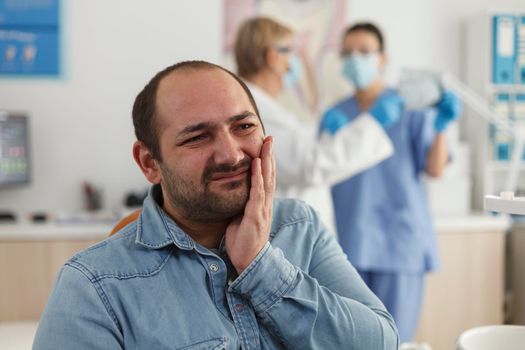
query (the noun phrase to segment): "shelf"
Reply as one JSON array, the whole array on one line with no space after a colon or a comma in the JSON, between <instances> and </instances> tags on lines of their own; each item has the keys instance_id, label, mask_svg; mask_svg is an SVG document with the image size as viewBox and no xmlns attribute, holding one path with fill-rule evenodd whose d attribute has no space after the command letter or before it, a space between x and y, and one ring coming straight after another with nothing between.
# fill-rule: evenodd
<instances>
[{"instance_id":1,"label":"shelf","mask_svg":"<svg viewBox=\"0 0 525 350\"><path fill-rule=\"evenodd\" d=\"M493 161L489 161L487 166L493 171L507 171L509 170L511 161L497 161L491 160ZM525 160L522 160L522 164L520 164L519 169L521 171L525 171Z\"/></svg>"},{"instance_id":2,"label":"shelf","mask_svg":"<svg viewBox=\"0 0 525 350\"><path fill-rule=\"evenodd\" d=\"M491 93L525 93L525 84L490 84L487 88L488 92Z\"/></svg>"}]
</instances>

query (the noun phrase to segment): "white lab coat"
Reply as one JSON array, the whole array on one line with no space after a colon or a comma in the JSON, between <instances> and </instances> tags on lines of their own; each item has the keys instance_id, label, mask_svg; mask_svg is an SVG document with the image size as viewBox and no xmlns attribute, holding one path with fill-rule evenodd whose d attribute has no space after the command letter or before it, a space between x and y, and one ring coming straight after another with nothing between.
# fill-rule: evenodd
<instances>
[{"instance_id":1,"label":"white lab coat","mask_svg":"<svg viewBox=\"0 0 525 350\"><path fill-rule=\"evenodd\" d=\"M335 233L335 226L332 202L329 187L372 166L389 157L393 152L393 147L390 140L379 123L369 113L364 113L332 136L325 134L319 139L318 134L318 124L304 122L288 111L263 90L252 84L247 83L256 102L267 135L272 135L274 139L274 152L276 160L276 197L285 198L298 198L308 203L318 211L323 222Z\"/></svg>"}]
</instances>

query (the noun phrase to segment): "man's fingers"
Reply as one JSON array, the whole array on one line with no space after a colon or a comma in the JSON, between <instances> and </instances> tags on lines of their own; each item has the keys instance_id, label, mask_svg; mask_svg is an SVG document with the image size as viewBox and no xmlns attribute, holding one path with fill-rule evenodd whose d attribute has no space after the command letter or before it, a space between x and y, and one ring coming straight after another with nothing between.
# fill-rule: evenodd
<instances>
[{"instance_id":1,"label":"man's fingers","mask_svg":"<svg viewBox=\"0 0 525 350\"><path fill-rule=\"evenodd\" d=\"M264 184L264 189L266 196L266 201L273 201L273 194L275 190L275 160L273 150L273 139L270 135L264 139L261 151L261 157L262 173Z\"/></svg>"},{"instance_id":2,"label":"man's fingers","mask_svg":"<svg viewBox=\"0 0 525 350\"><path fill-rule=\"evenodd\" d=\"M275 189L275 161L273 153L273 140L271 136L264 139L259 158L254 158L252 161L251 184L249 199L245 209L245 215L254 219L263 213L264 220L269 220L272 214L273 196Z\"/></svg>"},{"instance_id":3,"label":"man's fingers","mask_svg":"<svg viewBox=\"0 0 525 350\"><path fill-rule=\"evenodd\" d=\"M245 215L247 214L252 215L260 211L260 207L264 204L264 198L265 196L263 179L261 165L261 158L254 158L252 161L251 186L250 190L249 199L246 206Z\"/></svg>"},{"instance_id":4,"label":"man's fingers","mask_svg":"<svg viewBox=\"0 0 525 350\"><path fill-rule=\"evenodd\" d=\"M261 151L261 155L262 173L264 184L264 189L265 195L263 212L264 212L265 219L271 221L273 204L273 198L275 190L275 159L273 149L273 138L269 136L265 138Z\"/></svg>"},{"instance_id":5,"label":"man's fingers","mask_svg":"<svg viewBox=\"0 0 525 350\"><path fill-rule=\"evenodd\" d=\"M267 204L268 215L268 219L271 221L272 214L273 210L273 202L276 186L276 163L274 154L273 141L272 137L271 147L270 158L270 164L271 168L270 173L270 183L265 197Z\"/></svg>"}]
</instances>

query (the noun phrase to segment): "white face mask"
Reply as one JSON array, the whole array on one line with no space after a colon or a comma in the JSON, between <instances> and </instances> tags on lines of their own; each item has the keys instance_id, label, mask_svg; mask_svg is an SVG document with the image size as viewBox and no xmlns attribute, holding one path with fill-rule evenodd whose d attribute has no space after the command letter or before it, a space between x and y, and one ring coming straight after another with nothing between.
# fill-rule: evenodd
<instances>
[{"instance_id":1,"label":"white face mask","mask_svg":"<svg viewBox=\"0 0 525 350\"><path fill-rule=\"evenodd\" d=\"M295 55L291 55L289 59L289 66L288 70L282 79L283 79L283 84L285 88L290 88L296 85L302 73L302 65L300 59L296 56Z\"/></svg>"},{"instance_id":2,"label":"white face mask","mask_svg":"<svg viewBox=\"0 0 525 350\"><path fill-rule=\"evenodd\" d=\"M343 69L343 75L355 85L357 89L364 89L372 85L372 83L379 77L379 54L377 53L362 54L358 53L354 53L344 58Z\"/></svg>"}]
</instances>

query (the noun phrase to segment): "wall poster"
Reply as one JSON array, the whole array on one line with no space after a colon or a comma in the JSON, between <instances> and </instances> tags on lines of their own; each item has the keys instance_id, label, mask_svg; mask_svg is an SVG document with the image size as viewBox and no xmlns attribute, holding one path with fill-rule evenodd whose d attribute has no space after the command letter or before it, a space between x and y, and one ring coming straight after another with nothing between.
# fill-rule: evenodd
<instances>
[{"instance_id":1,"label":"wall poster","mask_svg":"<svg viewBox=\"0 0 525 350\"><path fill-rule=\"evenodd\" d=\"M58 76L60 72L60 28L59 24L60 0L0 0L0 75L7 76Z\"/></svg>"}]
</instances>

